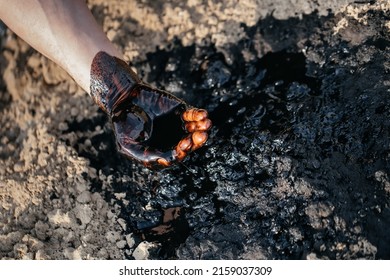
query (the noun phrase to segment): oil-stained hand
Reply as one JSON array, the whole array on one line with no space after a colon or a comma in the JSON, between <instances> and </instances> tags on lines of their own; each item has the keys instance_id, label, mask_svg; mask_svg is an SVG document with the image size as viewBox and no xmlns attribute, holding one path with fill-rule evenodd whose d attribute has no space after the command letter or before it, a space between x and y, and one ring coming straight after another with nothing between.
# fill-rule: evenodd
<instances>
[{"instance_id":1,"label":"oil-stained hand","mask_svg":"<svg viewBox=\"0 0 390 280\"><path fill-rule=\"evenodd\" d=\"M142 82L125 62L104 52L99 52L94 58L91 68L91 94L95 101L109 116L112 122L119 152L127 157L141 162L147 167L167 167L178 161L182 161L189 153L203 146L209 136L207 132L211 127L211 122L205 109L191 108L182 100L164 91L156 89Z\"/></svg>"}]
</instances>

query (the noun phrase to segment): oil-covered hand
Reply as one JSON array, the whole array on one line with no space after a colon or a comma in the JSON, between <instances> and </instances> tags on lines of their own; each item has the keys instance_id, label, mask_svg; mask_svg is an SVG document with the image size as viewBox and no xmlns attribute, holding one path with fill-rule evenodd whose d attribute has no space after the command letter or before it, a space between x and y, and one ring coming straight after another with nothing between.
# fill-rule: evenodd
<instances>
[{"instance_id":1,"label":"oil-covered hand","mask_svg":"<svg viewBox=\"0 0 390 280\"><path fill-rule=\"evenodd\" d=\"M99 52L94 58L91 68L91 94L95 101L109 116L112 122L119 152L128 157L139 161L149 167L166 167L184 159L188 153L197 149L204 145L208 137L208 131L212 125L207 113L204 109L191 108L183 101L164 91L156 89L142 82L125 62L104 52Z\"/></svg>"}]
</instances>

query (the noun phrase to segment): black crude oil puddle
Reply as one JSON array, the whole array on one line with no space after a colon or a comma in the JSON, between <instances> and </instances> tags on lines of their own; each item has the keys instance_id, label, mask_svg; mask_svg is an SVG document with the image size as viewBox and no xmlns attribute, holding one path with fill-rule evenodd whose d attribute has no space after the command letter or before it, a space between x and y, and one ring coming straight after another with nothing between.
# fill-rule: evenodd
<instances>
[{"instance_id":1,"label":"black crude oil puddle","mask_svg":"<svg viewBox=\"0 0 390 280\"><path fill-rule=\"evenodd\" d=\"M222 102L210 113L210 117L214 125L218 130L218 137L231 135L233 128L246 119L251 119L263 128L275 133L282 129L291 117L287 105L291 102L298 101L304 97L309 95L314 96L319 95L320 87L320 82L314 78L310 77L306 75L306 69L305 56L301 53L289 53L284 51L273 53L268 53L253 66L256 70L254 75L244 77L244 79L250 79L245 84L253 84L257 87L250 88L247 92L239 91L237 95L233 96ZM236 92L238 87L230 89Z\"/></svg>"},{"instance_id":2,"label":"black crude oil puddle","mask_svg":"<svg viewBox=\"0 0 390 280\"><path fill-rule=\"evenodd\" d=\"M230 139L240 134L247 136L265 130L275 134L288 128L294 117L294 104L300 104L303 100L319 95L321 85L319 81L307 75L305 56L301 53L284 51L267 54L262 58L249 63L237 59L243 67L228 66L225 62L224 55L215 52L214 48L210 47L205 51L207 55L192 47L177 46L171 51L158 51L149 55L147 63L158 72L151 74L167 85L175 80L181 81L183 97L186 101L198 99L198 103L193 105L202 107L209 111L213 126L209 145L218 151L223 149L232 151L236 148ZM209 179L209 171L204 168L212 159L205 156L208 147L204 147L195 153L189 160L189 167L180 165L169 171L170 180L158 179L152 183L151 190L145 190L144 195L148 196L143 203L133 198L127 206L123 207L121 216L131 225L129 231L136 233L141 239L161 244L157 258L175 258L176 250L198 226L204 223L202 218L196 217L199 209L204 204L206 209L212 207L209 214L220 221L225 214L219 211L225 202L219 200L215 194L216 182ZM225 174L230 181L241 180L247 182L255 180L265 180L269 177L255 174L253 178L246 178L241 175ZM143 204L150 202L154 210L146 211ZM214 223L210 217L207 223ZM166 68L175 70L166 72ZM193 77L193 83L187 77ZM180 60L182 54L186 59ZM196 170L194 173L188 169ZM159 65L156 69L153 65Z\"/></svg>"},{"instance_id":3,"label":"black crude oil puddle","mask_svg":"<svg viewBox=\"0 0 390 280\"><path fill-rule=\"evenodd\" d=\"M201 49L195 46L187 47L175 45L171 51L159 51L148 55L148 60L137 66L141 73L145 72L144 80L155 84L159 88L168 90L175 84L177 92L172 92L194 106L208 110L213 126L207 146L200 149L181 165L174 167L170 170L156 173L146 171L118 155L112 132L103 113L89 123L70 123L65 135L76 133L80 138L74 145L79 154L89 159L92 166L107 176L114 173L119 178L125 174L133 178L130 183L115 183L115 192L125 192L127 204L117 201L121 206L121 217L127 222L127 233L135 233L138 239L160 243L156 258L175 258L177 250L197 228L205 228L205 223L212 225L225 219L226 213L222 211L228 202L221 200L217 190L216 180L222 178L230 183L250 184L266 181L269 176L261 169L248 176L238 163L233 169L227 165L222 153L247 152L246 148L240 147L231 139L255 139L260 132L267 131L268 135L279 133L289 128L299 105L305 100L319 94L321 85L319 81L307 75L305 56L301 53L284 51L267 54L261 58L247 63L241 55L234 57L235 64L227 65L224 55L211 46ZM179 120L176 115L168 115L160 120L166 128L162 131L155 131L156 135L166 134L167 138L163 142L151 143L167 148L173 140L169 137L177 132L171 131L168 124ZM97 125L107 128L104 132L89 138ZM101 189L101 184L98 179L94 188ZM90 145L84 145L85 139L90 139ZM108 200L112 198L112 194L107 194ZM210 147L215 151L210 156Z\"/></svg>"}]
</instances>

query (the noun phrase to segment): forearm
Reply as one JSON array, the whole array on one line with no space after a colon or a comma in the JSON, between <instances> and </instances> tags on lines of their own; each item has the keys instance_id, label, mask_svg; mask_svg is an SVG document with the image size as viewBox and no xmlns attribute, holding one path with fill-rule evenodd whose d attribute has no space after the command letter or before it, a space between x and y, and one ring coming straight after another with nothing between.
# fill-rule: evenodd
<instances>
[{"instance_id":1,"label":"forearm","mask_svg":"<svg viewBox=\"0 0 390 280\"><path fill-rule=\"evenodd\" d=\"M58 64L68 72L82 88L89 93L90 89L90 74L91 64L94 57L99 51L104 51L111 55L121 58L120 54L103 32L101 27L97 24L86 4L84 0L26 0L22 1L18 0L0 0L0 17L9 28L38 51Z\"/></svg>"}]
</instances>

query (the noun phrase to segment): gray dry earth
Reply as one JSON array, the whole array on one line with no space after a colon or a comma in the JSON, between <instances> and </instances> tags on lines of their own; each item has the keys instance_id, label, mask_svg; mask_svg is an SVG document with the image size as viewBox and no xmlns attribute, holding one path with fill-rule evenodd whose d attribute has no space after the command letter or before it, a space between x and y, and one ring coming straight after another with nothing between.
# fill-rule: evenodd
<instances>
[{"instance_id":1,"label":"gray dry earth","mask_svg":"<svg viewBox=\"0 0 390 280\"><path fill-rule=\"evenodd\" d=\"M152 171L118 156L107 119L92 101L62 70L32 49L2 25L0 32L0 257L4 259L323 259L390 259L390 212L388 200L390 193L390 118L390 1L304 0L184 1L115 1L89 0L88 4L110 39L119 47L146 81L172 92L194 105L208 109L215 124L209 143L183 164L166 171Z\"/></svg>"}]
</instances>

